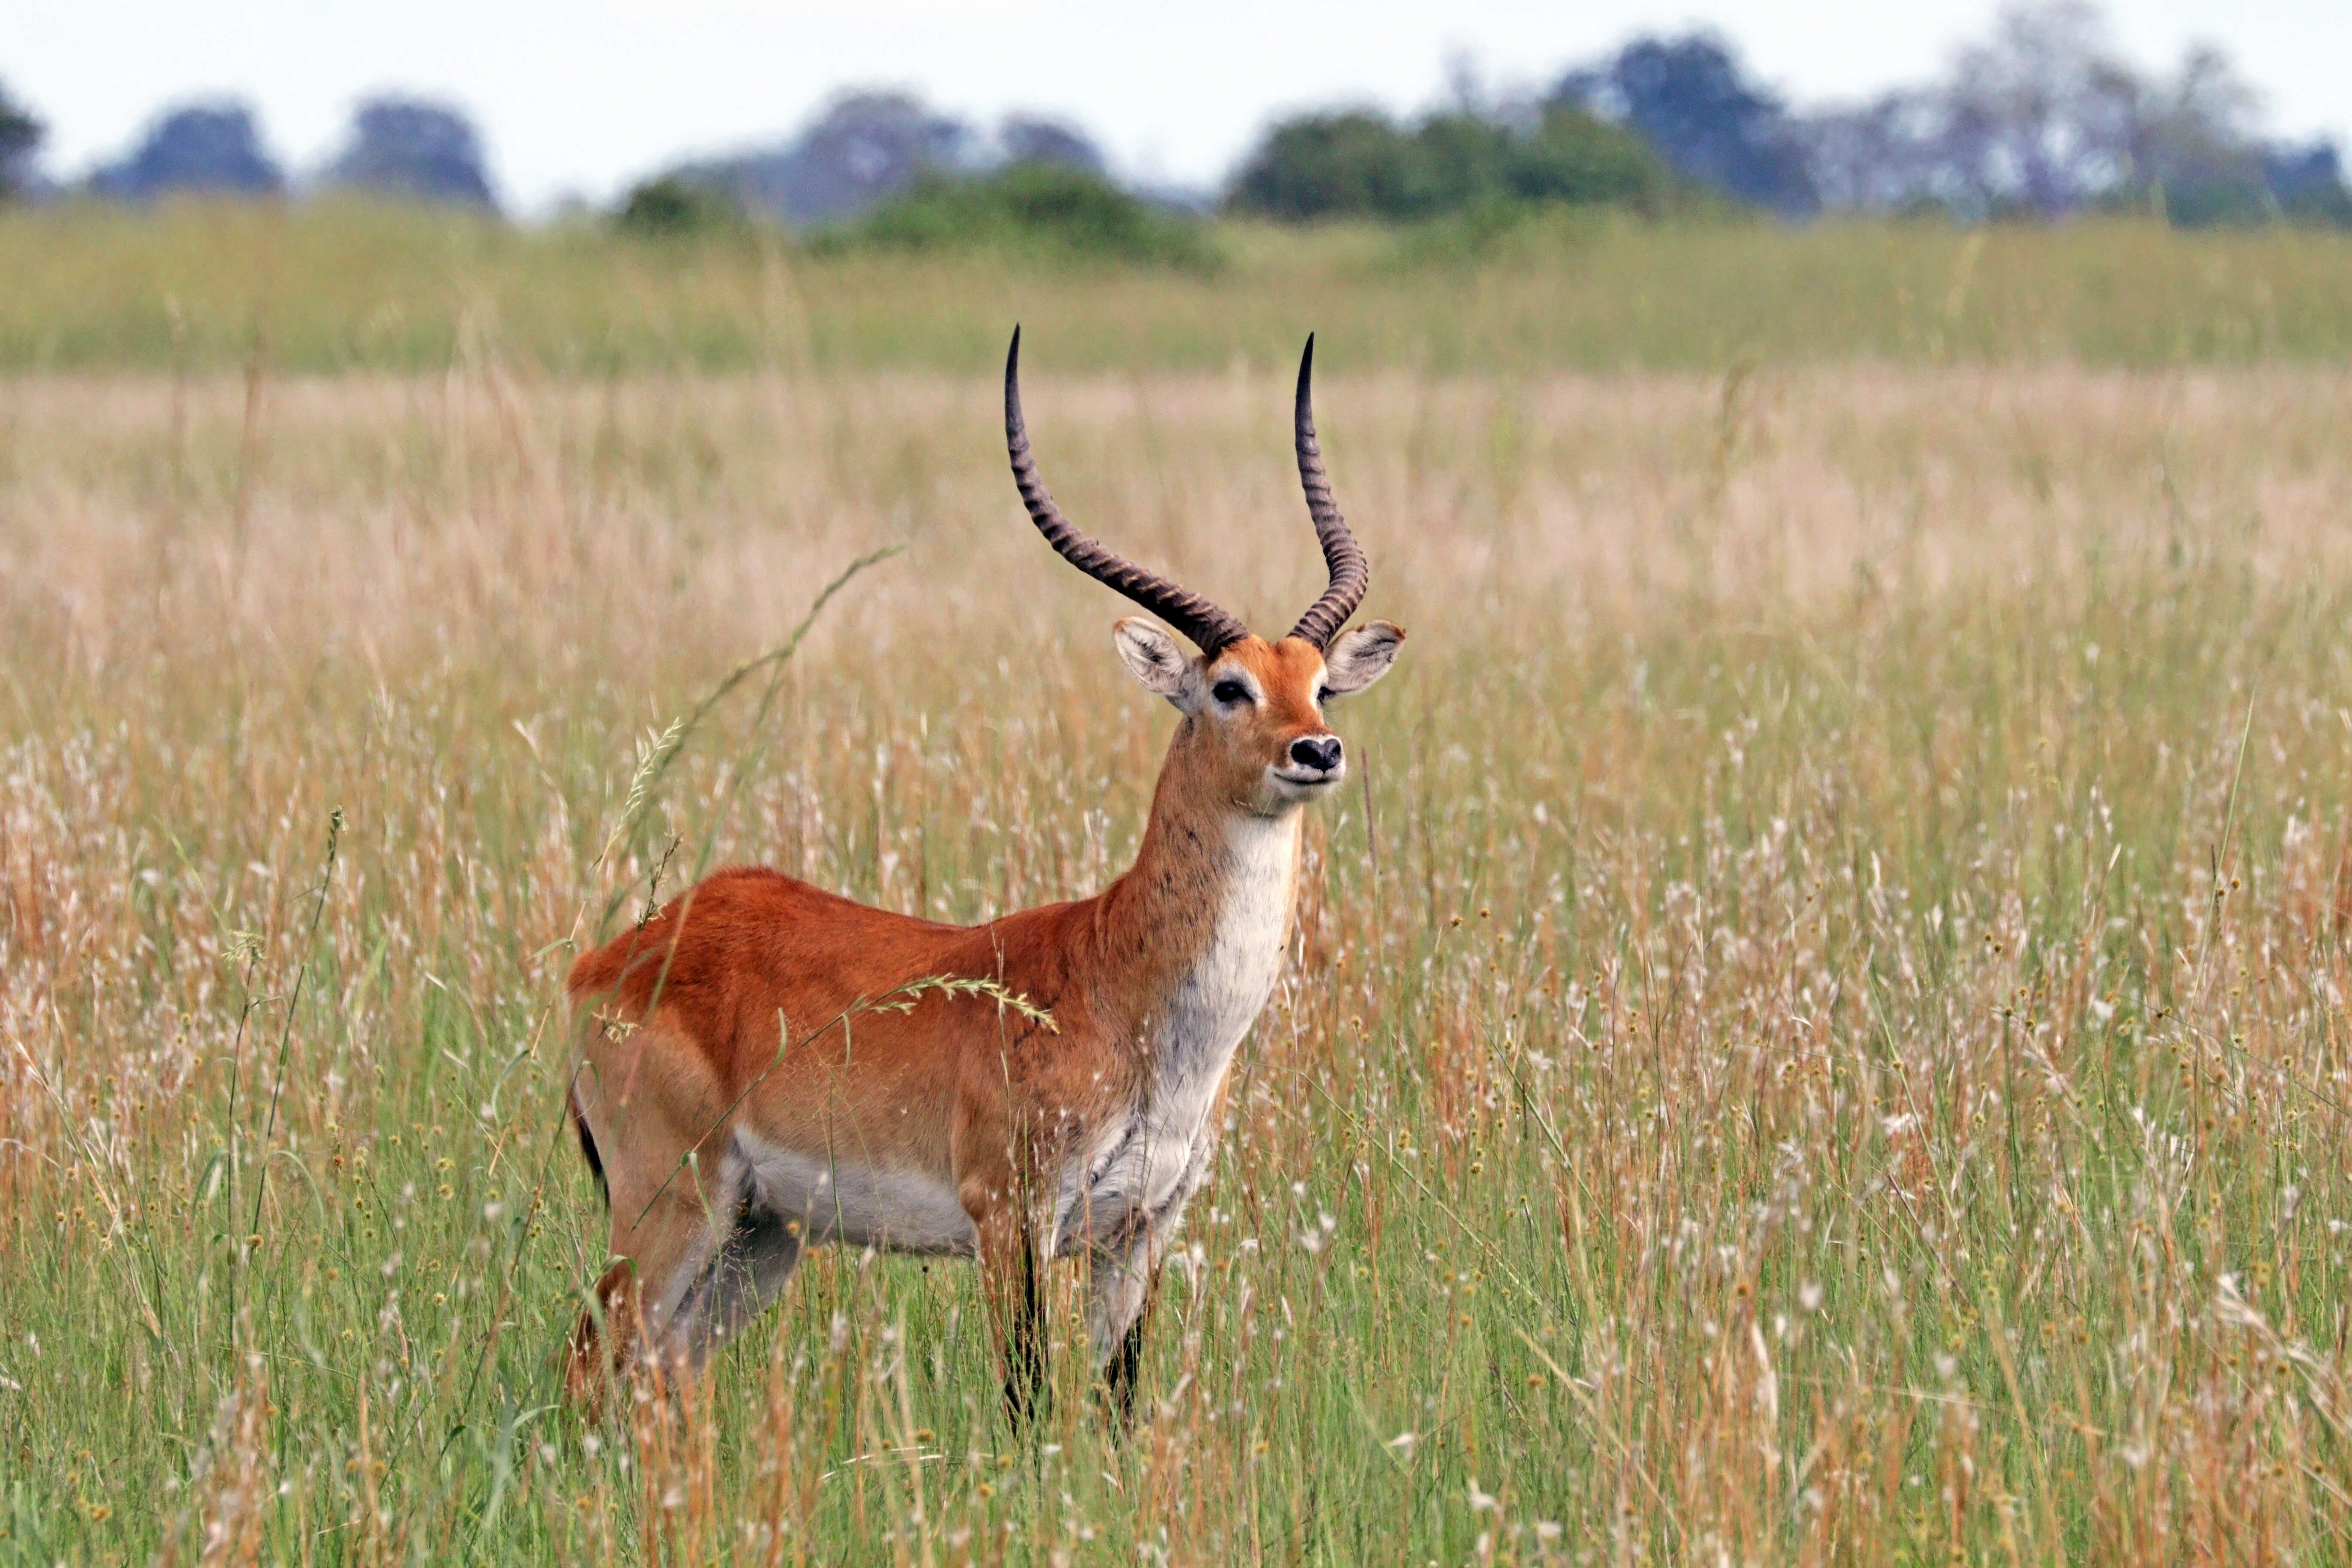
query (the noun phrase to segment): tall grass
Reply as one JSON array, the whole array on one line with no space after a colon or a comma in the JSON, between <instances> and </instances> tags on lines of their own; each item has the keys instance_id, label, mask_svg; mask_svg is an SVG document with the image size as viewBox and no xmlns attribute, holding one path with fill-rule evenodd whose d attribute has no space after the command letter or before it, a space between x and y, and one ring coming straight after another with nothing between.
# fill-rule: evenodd
<instances>
[{"instance_id":1,"label":"tall grass","mask_svg":"<svg viewBox=\"0 0 2352 1568\"><path fill-rule=\"evenodd\" d=\"M1782 1562L2340 1560L2352 1482L2343 1353L2352 1247L2345 1052L2351 474L2342 372L1749 368L1732 377L1334 375L1320 405L1335 479L1376 563L1373 605L1413 628L1400 675L1341 714L1364 774L1315 825L1298 935L1274 1003L1241 1055L1224 1149L1167 1281L1132 1441L1107 1442L1066 1347L1052 1415L1024 1440L1003 1425L972 1277L963 1267L823 1253L709 1372L591 1431L557 1410L556 1344L602 1265L603 1219L562 1121L568 1046L553 1008L581 909L634 910L675 839L775 864L868 901L960 921L1095 888L1132 853L1168 720L1116 670L1104 628L1118 607L1037 544L1005 483L990 378L911 371L581 382L483 356L438 377L17 379L0 388L0 1556L47 1561ZM1285 378L1245 371L1036 377L1030 426L1072 516L1269 625L1307 602L1317 574L1285 447ZM628 816L641 761L720 674L779 637L836 566L895 541L909 552L857 581L798 653L764 728L724 705Z\"/></svg>"},{"instance_id":2,"label":"tall grass","mask_svg":"<svg viewBox=\"0 0 2352 1568\"><path fill-rule=\"evenodd\" d=\"M1828 223L1805 230L1725 221L1652 223L1600 216L1305 233L1226 225L1184 242L1223 264L1185 273L1055 253L806 250L748 229L697 239L619 237L584 218L538 229L362 205L197 206L142 213L92 205L0 213L0 370L226 370L259 361L279 371L442 371L489 342L519 361L558 374L900 367L977 373L998 362L1013 319L1052 321L1034 346L1041 369L1275 368L1311 326L1355 364L1434 373L1663 370L1714 372L1739 358L1779 363L2075 363L2142 368L2286 360L2335 363L2352 351L2352 236L2288 228L2187 234L2133 220L1965 231L1937 223Z\"/></svg>"}]
</instances>

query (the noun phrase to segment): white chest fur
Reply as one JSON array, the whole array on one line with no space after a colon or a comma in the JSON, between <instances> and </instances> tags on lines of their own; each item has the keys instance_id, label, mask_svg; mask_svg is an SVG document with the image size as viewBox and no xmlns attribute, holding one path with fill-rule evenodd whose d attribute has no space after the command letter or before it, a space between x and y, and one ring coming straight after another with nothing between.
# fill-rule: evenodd
<instances>
[{"instance_id":1,"label":"white chest fur","mask_svg":"<svg viewBox=\"0 0 2352 1568\"><path fill-rule=\"evenodd\" d=\"M1211 939L1170 1000L1154 1041L1154 1100L1204 1110L1240 1041L1263 1009L1280 968L1295 898L1301 816L1295 810L1276 818L1242 817L1229 826L1226 895Z\"/></svg>"},{"instance_id":2,"label":"white chest fur","mask_svg":"<svg viewBox=\"0 0 2352 1568\"><path fill-rule=\"evenodd\" d=\"M1295 897L1302 816L1295 810L1275 818L1246 817L1228 824L1223 902L1208 942L1150 1025L1147 1094L1129 1117L1108 1129L1084 1163L1064 1177L1056 1228L1064 1245L1129 1229L1139 1216L1153 1226L1172 1222L1204 1177L1216 1136L1207 1119L1238 1045L1266 1004L1281 964Z\"/></svg>"}]
</instances>

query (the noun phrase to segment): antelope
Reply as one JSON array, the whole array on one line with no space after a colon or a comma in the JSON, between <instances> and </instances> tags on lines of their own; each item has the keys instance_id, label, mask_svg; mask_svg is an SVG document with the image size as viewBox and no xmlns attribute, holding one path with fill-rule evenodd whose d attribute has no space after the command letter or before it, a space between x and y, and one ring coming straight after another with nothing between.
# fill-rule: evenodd
<instances>
[{"instance_id":1,"label":"antelope","mask_svg":"<svg viewBox=\"0 0 2352 1568\"><path fill-rule=\"evenodd\" d=\"M1230 1063L1270 994L1286 947L1299 869L1303 807L1338 788L1346 763L1325 708L1370 686L1389 669L1405 633L1382 620L1342 631L1369 588L1368 563L1332 496L1312 420L1310 335L1297 378L1294 446L1307 507L1328 571L1328 586L1286 636L1268 642L1216 604L1123 558L1073 527L1039 478L1022 416L1017 327L1006 359L1003 415L1012 473L1030 519L1060 556L1189 638L1197 655L1142 616L1117 621L1113 643L1130 674L1180 712L1133 866L1097 894L963 928L863 906L765 868L720 869L573 966L567 984L582 1048L569 1100L581 1146L610 1207L609 1265L568 1344L569 1396L593 1412L608 1380L654 1354L693 1367L775 1298L808 1246L831 1243L977 1259L1008 1412L1017 1426L1046 1391L1041 1270L1053 1258L1084 1260L1086 1321L1097 1385L1122 1427L1129 1420L1156 1279L1187 1205L1211 1173Z\"/></svg>"}]
</instances>

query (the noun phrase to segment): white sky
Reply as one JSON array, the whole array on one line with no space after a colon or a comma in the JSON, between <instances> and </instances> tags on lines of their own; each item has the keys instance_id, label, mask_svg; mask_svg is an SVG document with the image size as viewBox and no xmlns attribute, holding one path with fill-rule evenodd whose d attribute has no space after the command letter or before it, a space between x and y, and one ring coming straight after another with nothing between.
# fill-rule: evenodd
<instances>
[{"instance_id":1,"label":"white sky","mask_svg":"<svg viewBox=\"0 0 2352 1568\"><path fill-rule=\"evenodd\" d=\"M675 157L779 140L844 84L915 88L941 108L985 121L1014 106L1061 114L1087 127L1128 174L1200 186L1219 181L1273 113L1347 100L1415 110L1444 93L1450 60L1466 58L1491 85L1534 85L1638 32L1709 24L1735 41L1755 71L1798 101L1855 96L1936 72L1956 43L1986 31L1992 0L1181 0L1149 5L1087 0L416 0L364 5L329 0L6 0L0 27L0 79L50 123L47 169L69 176L124 149L160 107L192 96L231 93L256 103L271 149L298 170L318 162L340 138L355 98L383 88L422 91L457 101L481 125L502 195L527 212L574 193L599 200ZM2352 140L2352 5L2346 0L2111 0L2107 10L2125 55L2145 67L2171 67L2189 41L2220 42L2263 94L2275 132Z\"/></svg>"}]
</instances>

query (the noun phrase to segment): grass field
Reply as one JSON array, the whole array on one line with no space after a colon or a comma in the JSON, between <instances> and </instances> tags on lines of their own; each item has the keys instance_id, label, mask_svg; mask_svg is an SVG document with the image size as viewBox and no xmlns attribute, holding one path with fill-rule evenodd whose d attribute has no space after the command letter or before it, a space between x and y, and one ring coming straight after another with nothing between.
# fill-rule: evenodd
<instances>
[{"instance_id":1,"label":"grass field","mask_svg":"<svg viewBox=\"0 0 2352 1568\"><path fill-rule=\"evenodd\" d=\"M434 370L305 379L210 348L175 375L133 324L107 350L32 348L21 293L0 298L10 363L109 365L0 383L0 1561L1390 1563L2332 1562L2352 1556L2352 1188L2344 1011L2352 905L2352 378L2324 331L2248 364L2097 370L2054 353L1939 364L1857 304L1838 351L1582 376L1555 362L1700 363L1743 334L1718 323L1660 351L1512 346L1498 312L1480 353L1419 361L1366 285L1315 301L1334 369L1319 396L1334 479L1375 563L1370 611L1412 628L1399 673L1341 715L1364 780L1317 821L1294 960L1238 1064L1233 1126L1164 1297L1134 1440L1107 1443L1067 1354L1053 1414L1024 1443L1006 1429L968 1268L821 1254L708 1376L591 1432L557 1409L557 1344L602 1264L603 1218L563 1125L560 979L573 948L711 860L761 859L885 906L962 921L1098 887L1131 852L1170 718L1118 669L1106 630L1122 606L1049 556L1004 478L994 381L972 371L1019 303L1039 355L1029 424L1072 516L1270 626L1318 585L1275 363L1309 318L1261 275L1178 353L1195 285L1077 284L981 279L970 304L916 295L936 363L892 365L883 278L762 370L551 378L529 330L386 353ZM737 664L780 641L843 564L889 543L775 678L757 673L659 768L661 735ZM2291 237L2211 241L2232 258L2340 244ZM1144 370L1087 372L1129 329Z\"/></svg>"},{"instance_id":2,"label":"grass field","mask_svg":"<svg viewBox=\"0 0 2352 1568\"><path fill-rule=\"evenodd\" d=\"M1639 369L1719 374L1731 363L2066 363L2145 368L2342 360L2352 353L2352 235L2283 227L2185 234L2143 220L1964 230L1941 223L1650 223L1602 216L1533 220L1496 232L1461 223L1396 232L1218 226L1210 238L1225 265L1203 275L1003 257L818 254L757 234L688 242L619 238L586 218L535 229L371 207L182 206L150 215L98 205L0 214L0 370L67 371L136 366L161 372L383 370L433 373L489 354L560 374L915 368L978 374L999 363L1009 321L1034 320L1035 366L1101 373L1281 367L1309 323L1324 331L1330 367L1523 374Z\"/></svg>"}]
</instances>

